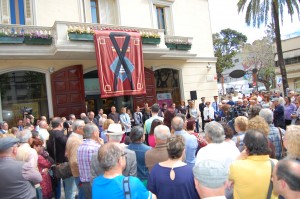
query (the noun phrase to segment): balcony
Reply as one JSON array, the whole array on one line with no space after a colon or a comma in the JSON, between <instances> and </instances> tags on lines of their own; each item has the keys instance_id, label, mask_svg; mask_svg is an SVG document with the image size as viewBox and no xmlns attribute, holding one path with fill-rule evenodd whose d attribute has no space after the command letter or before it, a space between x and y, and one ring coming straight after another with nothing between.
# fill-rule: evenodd
<instances>
[{"instance_id":1,"label":"balcony","mask_svg":"<svg viewBox=\"0 0 300 199\"><path fill-rule=\"evenodd\" d=\"M77 60L84 60L95 59L95 50L93 42L81 41L74 41L69 39L68 33L68 29L73 28L77 28L98 30L102 30L106 29L124 31L136 31L141 33L141 35L151 35L155 34L160 36L160 44L143 44L144 59L188 59L196 56L191 50L187 49L170 48L167 44L171 42L178 44L187 44L191 45L193 38L189 37L169 36L164 35L164 31L159 29L153 29L133 27L118 26L99 24L94 24L70 22L64 22L58 21L51 27L34 26L12 25L0 25L0 32L23 34L27 34L35 32L41 34L49 35L53 37L52 44L50 45L36 45L14 44L0 44L0 59L45 59L68 60L76 59Z\"/></svg>"}]
</instances>

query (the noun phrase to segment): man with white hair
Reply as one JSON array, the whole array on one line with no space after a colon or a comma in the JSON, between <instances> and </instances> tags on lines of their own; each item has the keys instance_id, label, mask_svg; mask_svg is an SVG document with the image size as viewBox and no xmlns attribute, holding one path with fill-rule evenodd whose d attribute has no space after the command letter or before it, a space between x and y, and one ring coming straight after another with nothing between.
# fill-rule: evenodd
<instances>
[{"instance_id":1,"label":"man with white hair","mask_svg":"<svg viewBox=\"0 0 300 199\"><path fill-rule=\"evenodd\" d=\"M122 139L124 133L125 133L122 129L121 124L110 124L107 131L106 135L107 137L108 143L116 143L121 146L124 150L125 153L127 153L126 158L126 166L124 170L123 171L123 175L126 176L137 176L137 166L136 155L134 151L128 149L126 145L120 142ZM91 182L98 176L104 173L100 166L100 163L97 157L98 156L97 154L93 154L91 162Z\"/></svg>"},{"instance_id":2,"label":"man with white hair","mask_svg":"<svg viewBox=\"0 0 300 199\"><path fill-rule=\"evenodd\" d=\"M273 123L273 113L270 109L266 108L264 109L263 109L259 112L259 116L260 116L265 119L269 126L269 131L268 138L273 144L275 148L275 156L278 160L282 158L283 158L282 149L283 151L283 137L285 133L285 130L279 127L275 127Z\"/></svg>"},{"instance_id":3,"label":"man with white hair","mask_svg":"<svg viewBox=\"0 0 300 199\"><path fill-rule=\"evenodd\" d=\"M225 136L223 127L220 123L213 121L211 122L206 124L205 129L205 137L208 144L207 146L200 149L197 154L196 160L196 164L197 164L201 161L203 161L209 159L215 160L220 162L226 166L227 170L228 170L231 163L238 157L240 153L237 147L236 146L224 141Z\"/></svg>"},{"instance_id":4,"label":"man with white hair","mask_svg":"<svg viewBox=\"0 0 300 199\"><path fill-rule=\"evenodd\" d=\"M38 156L37 151L30 146L30 139L32 138L32 134L30 130L26 129L22 131L17 133L16 137L18 138L20 142L20 146L18 147L16 156L16 160L20 161L27 162L34 168L38 171L37 162L38 164ZM38 198L42 196L42 192L40 184L36 184L35 186L37 194L37 198Z\"/></svg>"},{"instance_id":5,"label":"man with white hair","mask_svg":"<svg viewBox=\"0 0 300 199\"><path fill-rule=\"evenodd\" d=\"M84 197L81 197L87 199L92 198L92 193L90 180L90 169L91 165L90 165L92 157L93 154L97 154L98 150L99 150L100 146L104 144L104 140L99 137L99 131L98 127L94 124L90 123L90 124L85 125L83 129L84 133L84 137L85 139L82 144L78 147L77 154L78 165L79 173L80 178L78 182L81 182L81 187L84 193Z\"/></svg>"},{"instance_id":6,"label":"man with white hair","mask_svg":"<svg viewBox=\"0 0 300 199\"><path fill-rule=\"evenodd\" d=\"M209 159L198 162L193 169L194 179L195 183L195 187L198 193L201 198L211 198L226 199L225 194L226 184L228 176L228 170L224 164L220 162L215 160L214 160Z\"/></svg>"},{"instance_id":7,"label":"man with white hair","mask_svg":"<svg viewBox=\"0 0 300 199\"><path fill-rule=\"evenodd\" d=\"M20 161L29 162L36 168L37 166L38 155L35 149L31 148L29 143L32 136L31 131L27 129L17 133L16 137L19 139L20 146L19 146L17 151L16 160Z\"/></svg>"},{"instance_id":8,"label":"man with white hair","mask_svg":"<svg viewBox=\"0 0 300 199\"><path fill-rule=\"evenodd\" d=\"M166 161L169 158L167 150L167 138L171 137L170 130L166 125L159 125L155 127L154 132L155 139L156 143L155 147L149 150L145 153L145 162L147 169L148 167L149 173L150 173L154 165L160 162Z\"/></svg>"},{"instance_id":9,"label":"man with white hair","mask_svg":"<svg viewBox=\"0 0 300 199\"><path fill-rule=\"evenodd\" d=\"M47 140L48 142L49 137L49 133L47 129L48 129L48 125L46 121L40 121L39 124L39 130L38 130L40 138L42 139L44 143L43 146L45 147L46 145Z\"/></svg>"}]
</instances>

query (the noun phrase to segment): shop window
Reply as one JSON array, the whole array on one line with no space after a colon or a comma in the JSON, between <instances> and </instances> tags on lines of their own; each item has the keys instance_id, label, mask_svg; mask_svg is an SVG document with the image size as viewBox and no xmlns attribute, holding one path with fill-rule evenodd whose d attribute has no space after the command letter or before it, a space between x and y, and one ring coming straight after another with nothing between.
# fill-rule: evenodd
<instances>
[{"instance_id":1,"label":"shop window","mask_svg":"<svg viewBox=\"0 0 300 199\"><path fill-rule=\"evenodd\" d=\"M16 24L29 25L33 25L33 4L32 0L0 0L0 20L2 24Z\"/></svg>"},{"instance_id":2,"label":"shop window","mask_svg":"<svg viewBox=\"0 0 300 199\"><path fill-rule=\"evenodd\" d=\"M16 126L18 119L23 118L22 109L25 107L32 108L33 112L32 113L35 118L39 118L42 114L48 117L48 106L46 84L45 75L41 73L30 71L14 71L16 72L11 72L0 75L0 86L1 98L2 116L2 120L8 122L10 127Z\"/></svg>"}]
</instances>

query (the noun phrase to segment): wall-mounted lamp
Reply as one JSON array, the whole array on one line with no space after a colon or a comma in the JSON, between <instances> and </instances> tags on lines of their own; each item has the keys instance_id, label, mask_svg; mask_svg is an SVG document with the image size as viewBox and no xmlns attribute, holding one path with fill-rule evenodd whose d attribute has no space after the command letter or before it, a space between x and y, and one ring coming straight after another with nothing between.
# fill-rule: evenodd
<instances>
[{"instance_id":1,"label":"wall-mounted lamp","mask_svg":"<svg viewBox=\"0 0 300 199\"><path fill-rule=\"evenodd\" d=\"M48 69L50 73L53 73L54 71L54 67L49 67L49 69Z\"/></svg>"},{"instance_id":2,"label":"wall-mounted lamp","mask_svg":"<svg viewBox=\"0 0 300 199\"><path fill-rule=\"evenodd\" d=\"M209 62L207 66L206 66L209 71L212 67L212 66Z\"/></svg>"}]
</instances>

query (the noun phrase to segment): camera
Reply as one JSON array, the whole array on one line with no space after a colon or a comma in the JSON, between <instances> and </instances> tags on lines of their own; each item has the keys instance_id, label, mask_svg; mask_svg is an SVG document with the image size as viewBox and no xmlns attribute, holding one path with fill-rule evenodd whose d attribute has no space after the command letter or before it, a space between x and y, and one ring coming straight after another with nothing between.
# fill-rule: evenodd
<instances>
[{"instance_id":1,"label":"camera","mask_svg":"<svg viewBox=\"0 0 300 199\"><path fill-rule=\"evenodd\" d=\"M27 107L23 107L25 108L21 109L22 114L24 115L28 115L32 114L32 108Z\"/></svg>"}]
</instances>

